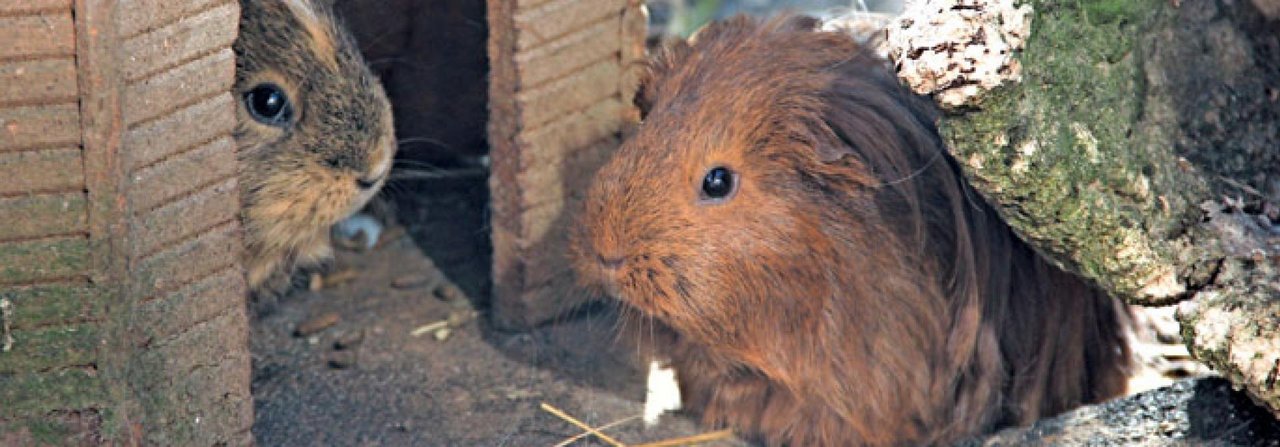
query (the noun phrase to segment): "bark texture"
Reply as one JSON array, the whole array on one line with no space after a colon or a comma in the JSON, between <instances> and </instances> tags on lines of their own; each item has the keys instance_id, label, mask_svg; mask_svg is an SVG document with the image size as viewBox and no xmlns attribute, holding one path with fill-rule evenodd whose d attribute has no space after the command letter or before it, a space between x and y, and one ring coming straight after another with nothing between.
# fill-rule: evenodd
<instances>
[{"instance_id":1,"label":"bark texture","mask_svg":"<svg viewBox=\"0 0 1280 447\"><path fill-rule=\"evenodd\" d=\"M1280 150L1280 51L1276 22L1262 2L1147 0L1034 0L1020 3L1032 7L1031 32L1019 57L1022 81L1003 84L949 110L941 130L972 182L1024 238L1065 267L1087 277L1130 303L1156 305L1182 301L1179 316L1191 352L1280 416L1280 290L1276 278L1280 208ZM923 14L944 14L956 7L993 7L1005 1L937 1L941 8L923 9ZM891 48L889 53L921 58L949 48Z\"/></svg>"}]
</instances>

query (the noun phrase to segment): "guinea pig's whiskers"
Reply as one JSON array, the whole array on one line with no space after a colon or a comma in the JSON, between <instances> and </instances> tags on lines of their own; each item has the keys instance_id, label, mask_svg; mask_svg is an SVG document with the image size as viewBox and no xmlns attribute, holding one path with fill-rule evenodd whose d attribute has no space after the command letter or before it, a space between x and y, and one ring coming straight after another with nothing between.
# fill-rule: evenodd
<instances>
[{"instance_id":1,"label":"guinea pig's whiskers","mask_svg":"<svg viewBox=\"0 0 1280 447\"><path fill-rule=\"evenodd\" d=\"M422 143L426 143L445 150L451 150L454 148L440 140L428 137L419 136L415 137L402 138L397 141L397 145L402 148L406 145ZM396 160L399 161L408 161L406 160Z\"/></svg>"},{"instance_id":2,"label":"guinea pig's whiskers","mask_svg":"<svg viewBox=\"0 0 1280 447\"><path fill-rule=\"evenodd\" d=\"M928 170L928 169L940 159L943 158L943 152L940 148L930 159L929 161L906 176L898 179L883 182L872 186L873 188L877 188L896 185L910 181L918 177Z\"/></svg>"},{"instance_id":3,"label":"guinea pig's whiskers","mask_svg":"<svg viewBox=\"0 0 1280 447\"><path fill-rule=\"evenodd\" d=\"M443 179L480 177L489 174L485 170L477 168L465 168L453 170L433 170L413 168L399 168L393 171L389 177L389 181L405 181L420 180Z\"/></svg>"},{"instance_id":4,"label":"guinea pig's whiskers","mask_svg":"<svg viewBox=\"0 0 1280 447\"><path fill-rule=\"evenodd\" d=\"M379 35L373 37L372 39L368 39L363 45L360 45L360 49L362 53L367 52L370 48L379 43L384 39L390 37L395 30L394 28L390 28Z\"/></svg>"}]
</instances>

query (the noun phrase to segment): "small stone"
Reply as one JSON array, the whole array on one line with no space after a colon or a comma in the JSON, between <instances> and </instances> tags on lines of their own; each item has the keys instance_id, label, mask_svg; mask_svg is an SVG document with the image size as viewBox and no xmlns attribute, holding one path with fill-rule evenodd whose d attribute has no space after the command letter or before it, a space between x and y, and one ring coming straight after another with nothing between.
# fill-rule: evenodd
<instances>
[{"instance_id":1,"label":"small stone","mask_svg":"<svg viewBox=\"0 0 1280 447\"><path fill-rule=\"evenodd\" d=\"M451 307L455 309L465 309L469 310L473 308L470 301L465 299L461 299L459 300L455 300L450 302Z\"/></svg>"},{"instance_id":2,"label":"small stone","mask_svg":"<svg viewBox=\"0 0 1280 447\"><path fill-rule=\"evenodd\" d=\"M407 231L403 226L394 226L383 232L372 248L374 249L378 249L392 242L399 240L409 233Z\"/></svg>"},{"instance_id":3,"label":"small stone","mask_svg":"<svg viewBox=\"0 0 1280 447\"><path fill-rule=\"evenodd\" d=\"M354 269L343 269L323 277L322 278L322 287L327 288L331 288L351 281L359 277L360 272Z\"/></svg>"},{"instance_id":4,"label":"small stone","mask_svg":"<svg viewBox=\"0 0 1280 447\"><path fill-rule=\"evenodd\" d=\"M541 394L537 391L520 388L513 388L515 387L503 390L504 397L509 400L524 400L539 397Z\"/></svg>"},{"instance_id":5,"label":"small stone","mask_svg":"<svg viewBox=\"0 0 1280 447\"><path fill-rule=\"evenodd\" d=\"M465 294L456 286L450 283L443 283L436 288L433 293L437 298L447 302L452 302L460 300L465 300L466 298Z\"/></svg>"},{"instance_id":6,"label":"small stone","mask_svg":"<svg viewBox=\"0 0 1280 447\"><path fill-rule=\"evenodd\" d=\"M358 330L341 334L336 338L333 344L333 348L336 350L347 350L355 347L362 343L364 336L364 330Z\"/></svg>"},{"instance_id":7,"label":"small stone","mask_svg":"<svg viewBox=\"0 0 1280 447\"><path fill-rule=\"evenodd\" d=\"M474 311L466 310L456 310L450 313L448 320L448 325L451 327L459 327L473 319L474 319L475 315Z\"/></svg>"},{"instance_id":8,"label":"small stone","mask_svg":"<svg viewBox=\"0 0 1280 447\"><path fill-rule=\"evenodd\" d=\"M327 363L330 368L335 369L347 369L353 367L356 363L357 360L354 352L350 351L340 351L332 354L328 357Z\"/></svg>"},{"instance_id":9,"label":"small stone","mask_svg":"<svg viewBox=\"0 0 1280 447\"><path fill-rule=\"evenodd\" d=\"M443 341L447 339L450 335L451 331L448 327L444 327L435 331L433 334L434 338L438 341Z\"/></svg>"},{"instance_id":10,"label":"small stone","mask_svg":"<svg viewBox=\"0 0 1280 447\"><path fill-rule=\"evenodd\" d=\"M294 335L300 337L306 337L324 330L337 324L340 320L339 314L333 312L329 312L309 319L299 324L295 330Z\"/></svg>"},{"instance_id":11,"label":"small stone","mask_svg":"<svg viewBox=\"0 0 1280 447\"><path fill-rule=\"evenodd\" d=\"M394 278L391 283L391 287L397 289L407 289L423 287L429 283L432 279L430 275L419 273L412 273Z\"/></svg>"}]
</instances>

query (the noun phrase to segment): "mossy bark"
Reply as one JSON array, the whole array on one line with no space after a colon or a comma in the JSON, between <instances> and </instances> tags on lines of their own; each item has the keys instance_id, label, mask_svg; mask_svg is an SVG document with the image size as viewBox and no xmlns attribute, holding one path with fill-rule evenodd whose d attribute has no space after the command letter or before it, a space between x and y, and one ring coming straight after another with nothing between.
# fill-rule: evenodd
<instances>
[{"instance_id":1,"label":"mossy bark","mask_svg":"<svg viewBox=\"0 0 1280 447\"><path fill-rule=\"evenodd\" d=\"M983 94L976 103L949 112L940 128L973 185L992 201L1017 232L1051 258L1131 303L1152 305L1191 300L1181 314L1191 351L1280 415L1280 288L1275 288L1276 226L1257 215L1266 202L1280 198L1261 192L1277 181L1276 144L1280 139L1280 105L1276 101L1278 67L1275 23L1270 23L1248 2L1141 0L1033 0L1032 33L1021 56L1022 80ZM1206 341L1204 315L1216 315L1213 344ZM1222 207L1222 197L1244 197Z\"/></svg>"}]
</instances>

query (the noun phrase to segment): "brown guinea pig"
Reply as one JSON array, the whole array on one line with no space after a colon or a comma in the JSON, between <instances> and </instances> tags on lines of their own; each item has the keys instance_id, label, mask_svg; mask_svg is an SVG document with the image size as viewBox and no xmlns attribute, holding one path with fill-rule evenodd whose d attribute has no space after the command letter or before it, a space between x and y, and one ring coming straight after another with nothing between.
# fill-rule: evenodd
<instances>
[{"instance_id":1,"label":"brown guinea pig","mask_svg":"<svg viewBox=\"0 0 1280 447\"><path fill-rule=\"evenodd\" d=\"M1112 397L1123 391L1131 360L1125 336L1129 318L1124 307L1084 281L1053 266L1025 244L967 184L939 138L933 104L901 87L885 62L847 35L815 31L814 20L788 16L765 22L739 17L703 28L692 44L676 44L655 57L636 97L643 123L597 174L586 199L573 244L575 269L584 283L610 294L629 308L667 332L673 343L663 348L676 372L685 405L711 426L727 426L768 445L817 446L943 444Z\"/></svg>"},{"instance_id":2,"label":"brown guinea pig","mask_svg":"<svg viewBox=\"0 0 1280 447\"><path fill-rule=\"evenodd\" d=\"M254 295L283 292L288 289L290 272L297 266L317 263L331 256L330 228L365 205L385 183L396 148L390 105L378 80L369 70L353 39L337 22L328 5L312 0L242 0L240 35L234 46L237 56L237 74L233 94L239 99L236 137L239 153L247 278Z\"/></svg>"}]
</instances>

